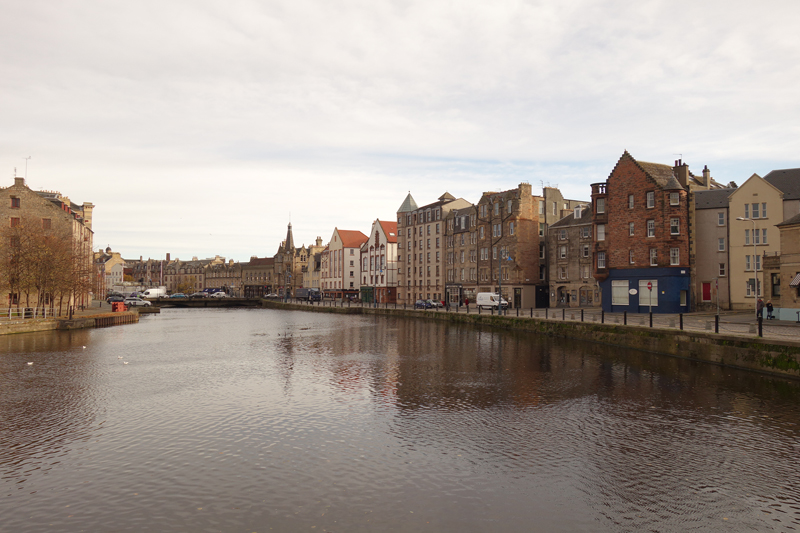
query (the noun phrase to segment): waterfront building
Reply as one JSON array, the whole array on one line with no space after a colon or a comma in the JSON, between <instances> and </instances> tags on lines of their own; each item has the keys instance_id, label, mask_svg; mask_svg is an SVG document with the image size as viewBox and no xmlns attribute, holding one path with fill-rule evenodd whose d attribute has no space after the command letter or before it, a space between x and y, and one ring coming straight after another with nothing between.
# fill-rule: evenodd
<instances>
[{"instance_id":1,"label":"waterfront building","mask_svg":"<svg viewBox=\"0 0 800 533\"><path fill-rule=\"evenodd\" d=\"M413 305L417 299L426 299L443 300L445 276L443 270L444 235L443 220L452 209L468 208L471 204L462 198L457 199L447 191L435 202L419 207L409 193L397 212L398 248L398 303Z\"/></svg>"},{"instance_id":2,"label":"waterfront building","mask_svg":"<svg viewBox=\"0 0 800 533\"><path fill-rule=\"evenodd\" d=\"M141 287L156 287L165 285L165 271L167 266L171 263L170 254L167 253L164 260L147 258L145 261L142 256L137 260L129 259L125 260L127 266L131 271L131 280L136 283Z\"/></svg>"},{"instance_id":3,"label":"waterfront building","mask_svg":"<svg viewBox=\"0 0 800 533\"><path fill-rule=\"evenodd\" d=\"M201 291L206 287L206 281L205 276L206 268L212 265L221 264L225 262L225 258L217 255L214 258L200 259L193 257L191 261L182 261L177 258L166 266L164 272L164 284L169 295L176 292L189 293Z\"/></svg>"},{"instance_id":4,"label":"waterfront building","mask_svg":"<svg viewBox=\"0 0 800 533\"><path fill-rule=\"evenodd\" d=\"M605 182L592 184L594 277L600 284L603 310L608 311L677 313L690 311L689 225L688 188L676 176L678 169L673 166L637 161L625 150ZM687 167L683 179L689 177Z\"/></svg>"},{"instance_id":5,"label":"waterfront building","mask_svg":"<svg viewBox=\"0 0 800 533\"><path fill-rule=\"evenodd\" d=\"M369 238L358 230L342 230L335 228L330 241L322 253L321 267L323 291L325 297L342 299L347 298L357 298L359 294L361 275L361 263L360 259L361 247Z\"/></svg>"},{"instance_id":6,"label":"waterfront building","mask_svg":"<svg viewBox=\"0 0 800 533\"><path fill-rule=\"evenodd\" d=\"M307 288L320 288L320 253L326 248L322 244L322 238L318 235L315 241L316 243L305 248L301 255L306 260L301 266L301 283L300 287Z\"/></svg>"},{"instance_id":7,"label":"waterfront building","mask_svg":"<svg viewBox=\"0 0 800 533\"><path fill-rule=\"evenodd\" d=\"M375 220L372 225L368 239L362 244L360 252L361 270L361 278L360 297L363 302L393 303L397 302L397 222Z\"/></svg>"},{"instance_id":8,"label":"waterfront building","mask_svg":"<svg viewBox=\"0 0 800 533\"><path fill-rule=\"evenodd\" d=\"M592 209L590 203L574 207L573 212L547 228L546 245L540 244L542 254L547 253L547 260L550 300L550 307L595 307L601 305L599 286L593 275L593 228ZM546 260L541 255L539 260Z\"/></svg>"},{"instance_id":9,"label":"waterfront building","mask_svg":"<svg viewBox=\"0 0 800 533\"><path fill-rule=\"evenodd\" d=\"M218 289L230 296L239 297L243 296L244 292L243 288L242 265L232 259L227 263L216 263L207 265L204 272L205 288L212 289Z\"/></svg>"},{"instance_id":10,"label":"waterfront building","mask_svg":"<svg viewBox=\"0 0 800 533\"><path fill-rule=\"evenodd\" d=\"M28 306L51 305L56 300L72 307L91 305L94 270L92 215L94 205L88 202L78 205L57 191L34 191L29 188L22 177L15 177L13 185L0 189L0 218L4 227L3 260L5 272L0 273L0 277L5 286L0 291L0 305L19 305ZM45 240L53 236L64 249L64 261L58 267L58 276L63 282L58 286L41 280L26 282L35 278L27 275L22 271L36 265L39 260L33 258L31 243L40 238ZM11 267L18 271L12 272Z\"/></svg>"},{"instance_id":11,"label":"waterfront building","mask_svg":"<svg viewBox=\"0 0 800 533\"><path fill-rule=\"evenodd\" d=\"M694 196L695 220L692 233L692 241L696 250L692 258L694 273L692 277L695 297L695 310L730 309L730 258L729 254L730 246L730 216L728 198L736 189L728 187L723 188L697 191Z\"/></svg>"},{"instance_id":12,"label":"waterfront building","mask_svg":"<svg viewBox=\"0 0 800 533\"><path fill-rule=\"evenodd\" d=\"M247 298L261 298L268 294L276 293L274 266L274 257L269 257L259 258L253 255L249 261L241 264L242 272L243 296Z\"/></svg>"},{"instance_id":13,"label":"waterfront building","mask_svg":"<svg viewBox=\"0 0 800 533\"><path fill-rule=\"evenodd\" d=\"M502 286L502 295L513 308L547 307L548 287L541 279L540 245L543 239L540 235L541 225L539 211L541 197L532 196L531 184L521 183L517 188L499 192L484 192L476 207L477 271L477 292L499 292ZM554 206L558 217L560 204Z\"/></svg>"},{"instance_id":14,"label":"waterfront building","mask_svg":"<svg viewBox=\"0 0 800 533\"><path fill-rule=\"evenodd\" d=\"M446 302L451 306L458 307L468 301L473 303L476 298L478 274L477 208L472 204L464 208L453 209L444 217L445 231L445 259L446 277L445 284Z\"/></svg>"},{"instance_id":15,"label":"waterfront building","mask_svg":"<svg viewBox=\"0 0 800 533\"><path fill-rule=\"evenodd\" d=\"M95 286L93 290L96 299L104 298L107 293L112 290L115 285L122 286L124 279L124 270L127 264L119 252L113 252L111 248L107 247L104 251L94 252L95 277Z\"/></svg>"},{"instance_id":16,"label":"waterfront building","mask_svg":"<svg viewBox=\"0 0 800 533\"><path fill-rule=\"evenodd\" d=\"M768 292L767 297L771 299L775 307L781 308L781 318L785 320L798 320L800 309L800 214L797 214L777 225L780 233L781 252L778 258L778 271L771 273L767 279L766 288Z\"/></svg>"},{"instance_id":17,"label":"waterfront building","mask_svg":"<svg viewBox=\"0 0 800 533\"><path fill-rule=\"evenodd\" d=\"M308 251L304 246L298 247L294 246L292 226L289 222L287 230L287 237L280 245L278 251L274 257L274 273L277 286L277 294L282 297L290 298L294 296L294 290L303 286L302 284L303 274L303 268L306 264L308 255Z\"/></svg>"}]
</instances>

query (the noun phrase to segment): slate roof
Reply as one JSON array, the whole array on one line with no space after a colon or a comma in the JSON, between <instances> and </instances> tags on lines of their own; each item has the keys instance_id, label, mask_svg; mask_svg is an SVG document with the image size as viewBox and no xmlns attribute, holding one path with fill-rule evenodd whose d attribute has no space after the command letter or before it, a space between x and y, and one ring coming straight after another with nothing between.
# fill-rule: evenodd
<instances>
[{"instance_id":1,"label":"slate roof","mask_svg":"<svg viewBox=\"0 0 800 533\"><path fill-rule=\"evenodd\" d=\"M782 226L788 226L798 224L800 224L800 214L798 214L778 224L775 225L779 227Z\"/></svg>"},{"instance_id":2,"label":"slate roof","mask_svg":"<svg viewBox=\"0 0 800 533\"><path fill-rule=\"evenodd\" d=\"M415 211L418 207L415 201L409 191L409 193L398 210L397 212L400 213Z\"/></svg>"},{"instance_id":3,"label":"slate roof","mask_svg":"<svg viewBox=\"0 0 800 533\"><path fill-rule=\"evenodd\" d=\"M721 188L723 189L701 190L695 192L695 203L696 209L705 209L728 208L728 197L737 189L731 188Z\"/></svg>"},{"instance_id":4,"label":"slate roof","mask_svg":"<svg viewBox=\"0 0 800 533\"><path fill-rule=\"evenodd\" d=\"M793 200L800 199L800 168L792 169L774 170L767 174L763 179L784 193L784 200Z\"/></svg>"},{"instance_id":5,"label":"slate roof","mask_svg":"<svg viewBox=\"0 0 800 533\"><path fill-rule=\"evenodd\" d=\"M274 264L274 258L270 257L262 258L252 257L248 263L249 266L268 266Z\"/></svg>"},{"instance_id":6,"label":"slate roof","mask_svg":"<svg viewBox=\"0 0 800 533\"><path fill-rule=\"evenodd\" d=\"M672 166L654 163L636 161L641 169L658 184L660 188L667 190L682 190L684 188L677 179L674 174L674 170Z\"/></svg>"},{"instance_id":7,"label":"slate roof","mask_svg":"<svg viewBox=\"0 0 800 533\"><path fill-rule=\"evenodd\" d=\"M592 224L591 209L591 204L587 204L581 208L581 217L575 220L574 211L556 222L550 225L549 228L564 228L572 226L577 226L581 225Z\"/></svg>"}]
</instances>

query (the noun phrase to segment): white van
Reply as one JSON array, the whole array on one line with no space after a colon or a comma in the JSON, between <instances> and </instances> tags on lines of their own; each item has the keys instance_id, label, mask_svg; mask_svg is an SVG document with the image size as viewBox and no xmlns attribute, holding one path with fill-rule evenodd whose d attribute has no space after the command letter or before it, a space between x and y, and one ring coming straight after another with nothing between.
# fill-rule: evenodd
<instances>
[{"instance_id":1,"label":"white van","mask_svg":"<svg viewBox=\"0 0 800 533\"><path fill-rule=\"evenodd\" d=\"M142 297L147 299L158 298L166 297L166 286L161 286L163 287L153 288L145 290Z\"/></svg>"},{"instance_id":2,"label":"white van","mask_svg":"<svg viewBox=\"0 0 800 533\"><path fill-rule=\"evenodd\" d=\"M505 299L501 299L498 294L494 293L477 293L476 301L476 305L480 308L492 308L497 309L500 304L504 308L508 308L508 303Z\"/></svg>"}]
</instances>

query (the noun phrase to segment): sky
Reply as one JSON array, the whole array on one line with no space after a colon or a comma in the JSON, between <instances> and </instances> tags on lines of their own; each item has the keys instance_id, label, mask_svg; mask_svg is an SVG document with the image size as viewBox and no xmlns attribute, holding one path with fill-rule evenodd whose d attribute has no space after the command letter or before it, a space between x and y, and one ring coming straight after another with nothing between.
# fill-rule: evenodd
<instances>
[{"instance_id":1,"label":"sky","mask_svg":"<svg viewBox=\"0 0 800 533\"><path fill-rule=\"evenodd\" d=\"M797 32L800 4L795 0L541 1L531 0L455 1L295 0L230 1L0 0L0 124L0 188L22 175L32 189L58 190L76 203L93 202L94 248L110 247L127 258L204 258L218 255L239 261L274 255L292 222L295 245L311 244L318 235L327 243L336 227L368 233L374 219L392 220L409 191L420 207L447 192L476 203L484 191L506 190L528 181L537 195L543 186L558 186L569 199L590 199L590 184L604 181L625 149L638 160L669 164L680 158L698 175L706 164L717 181L743 183L751 174L800 167L800 42Z\"/></svg>"}]
</instances>

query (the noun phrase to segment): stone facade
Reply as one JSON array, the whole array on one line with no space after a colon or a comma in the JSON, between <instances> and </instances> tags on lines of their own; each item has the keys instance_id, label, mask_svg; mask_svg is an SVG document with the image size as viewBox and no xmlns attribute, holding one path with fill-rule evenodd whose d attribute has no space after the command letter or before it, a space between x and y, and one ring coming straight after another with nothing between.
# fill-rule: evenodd
<instances>
[{"instance_id":1,"label":"stone facade","mask_svg":"<svg viewBox=\"0 0 800 533\"><path fill-rule=\"evenodd\" d=\"M277 294L277 290L275 281L274 262L274 257L260 258L253 256L248 263L241 263L242 273L243 296L249 298L261 298L268 294Z\"/></svg>"},{"instance_id":2,"label":"stone facade","mask_svg":"<svg viewBox=\"0 0 800 533\"><path fill-rule=\"evenodd\" d=\"M730 308L729 259L730 240L729 236L730 218L728 206L728 198L733 192L735 188L723 188L706 191L697 191L694 195L695 222L692 237L693 246L696 251L691 258L693 267L693 281L695 309L706 311Z\"/></svg>"},{"instance_id":3,"label":"stone facade","mask_svg":"<svg viewBox=\"0 0 800 533\"><path fill-rule=\"evenodd\" d=\"M476 298L478 275L478 249L477 208L472 205L465 208L451 210L444 219L445 231L445 282L446 302L451 306L457 307L467 302L474 302Z\"/></svg>"},{"instance_id":4,"label":"stone facade","mask_svg":"<svg viewBox=\"0 0 800 533\"><path fill-rule=\"evenodd\" d=\"M204 288L215 289L220 289L230 296L237 297L242 297L244 292L242 273L242 267L240 263L235 262L231 259L228 263L218 263L207 265L204 274L205 284Z\"/></svg>"},{"instance_id":5,"label":"stone facade","mask_svg":"<svg viewBox=\"0 0 800 533\"><path fill-rule=\"evenodd\" d=\"M104 252L98 252L94 253L94 260L96 280L94 291L96 298L102 298L117 285L122 285L124 280L124 271L126 263L119 252L113 252L111 248L107 247Z\"/></svg>"},{"instance_id":6,"label":"stone facade","mask_svg":"<svg viewBox=\"0 0 800 533\"><path fill-rule=\"evenodd\" d=\"M770 292L774 306L781 308L781 318L785 320L797 320L797 313L800 309L800 213L778 225L781 246L780 261L780 269L777 278L772 277L768 278L767 288Z\"/></svg>"},{"instance_id":7,"label":"stone facade","mask_svg":"<svg viewBox=\"0 0 800 533\"><path fill-rule=\"evenodd\" d=\"M550 307L595 307L601 305L599 286L593 275L593 233L592 209L590 205L574 207L573 213L550 225L547 232L547 243L546 247L548 271Z\"/></svg>"}]
</instances>

